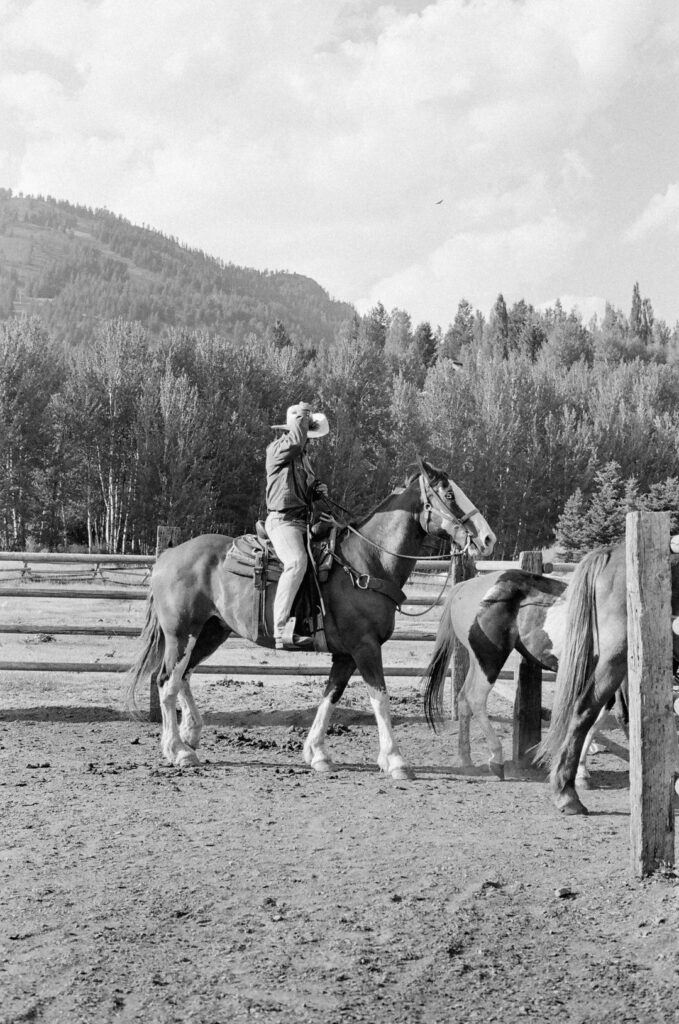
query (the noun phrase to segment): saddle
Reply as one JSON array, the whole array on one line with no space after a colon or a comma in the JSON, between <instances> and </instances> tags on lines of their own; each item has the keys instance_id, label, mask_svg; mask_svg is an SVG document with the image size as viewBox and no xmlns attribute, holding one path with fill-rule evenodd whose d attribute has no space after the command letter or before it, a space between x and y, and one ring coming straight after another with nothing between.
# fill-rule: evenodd
<instances>
[{"instance_id":1,"label":"saddle","mask_svg":"<svg viewBox=\"0 0 679 1024\"><path fill-rule=\"evenodd\" d=\"M249 617L250 629L245 637L262 646L274 647L273 628L273 603L276 589L283 567L266 532L263 521L257 520L254 534L243 535L235 539L227 553L224 566L227 572L252 582L246 589L250 592L251 610ZM323 613L319 584L325 582L332 567L338 529L337 525L317 524L312 529L310 557L305 576L293 603L292 615L295 619L295 634L312 637L315 651L327 651L323 623Z\"/></svg>"}]
</instances>

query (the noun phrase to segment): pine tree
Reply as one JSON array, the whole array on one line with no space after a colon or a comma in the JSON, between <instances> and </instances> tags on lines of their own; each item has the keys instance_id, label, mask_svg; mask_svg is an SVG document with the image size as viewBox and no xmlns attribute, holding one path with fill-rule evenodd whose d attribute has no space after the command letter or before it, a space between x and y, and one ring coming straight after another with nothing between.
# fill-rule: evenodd
<instances>
[{"instance_id":1,"label":"pine tree","mask_svg":"<svg viewBox=\"0 0 679 1024\"><path fill-rule=\"evenodd\" d=\"M637 337L641 337L642 329L642 304L638 282L635 282L633 289L632 303L629 321L630 331L633 336Z\"/></svg>"},{"instance_id":2,"label":"pine tree","mask_svg":"<svg viewBox=\"0 0 679 1024\"><path fill-rule=\"evenodd\" d=\"M585 512L585 500L582 489L578 488L567 500L555 527L555 538L559 557L576 561L585 553L587 549L583 539L583 523Z\"/></svg>"},{"instance_id":3,"label":"pine tree","mask_svg":"<svg viewBox=\"0 0 679 1024\"><path fill-rule=\"evenodd\" d=\"M651 511L667 511L671 512L670 529L673 535L679 533L679 477L668 477L664 481L652 484L647 494L643 496L643 507Z\"/></svg>"},{"instance_id":4,"label":"pine tree","mask_svg":"<svg viewBox=\"0 0 679 1024\"><path fill-rule=\"evenodd\" d=\"M616 542L624 535L625 525L625 515L628 508L628 496L625 482L621 479L619 463L611 461L596 473L594 482L595 488L590 500L585 522L585 538L589 549Z\"/></svg>"},{"instance_id":5,"label":"pine tree","mask_svg":"<svg viewBox=\"0 0 679 1024\"><path fill-rule=\"evenodd\" d=\"M425 368L430 367L436 360L438 353L438 345L436 337L429 322L422 322L417 327L413 336L413 344Z\"/></svg>"},{"instance_id":6,"label":"pine tree","mask_svg":"<svg viewBox=\"0 0 679 1024\"><path fill-rule=\"evenodd\" d=\"M273 344L278 348L283 348L291 345L291 340L283 322L279 319L276 319L272 329L271 327L267 328L267 332L270 336Z\"/></svg>"},{"instance_id":7,"label":"pine tree","mask_svg":"<svg viewBox=\"0 0 679 1024\"><path fill-rule=\"evenodd\" d=\"M370 345L373 345L380 350L384 349L389 321L389 317L385 308L380 301L362 318L361 329L361 334Z\"/></svg>"},{"instance_id":8,"label":"pine tree","mask_svg":"<svg viewBox=\"0 0 679 1024\"><path fill-rule=\"evenodd\" d=\"M461 299L453 322L445 333L438 357L459 360L464 350L474 342L474 309L466 299Z\"/></svg>"},{"instance_id":9,"label":"pine tree","mask_svg":"<svg viewBox=\"0 0 679 1024\"><path fill-rule=\"evenodd\" d=\"M509 318L507 309L503 295L499 294L491 312L487 328L485 332L484 342L489 346L492 352L506 359L509 351Z\"/></svg>"}]
</instances>

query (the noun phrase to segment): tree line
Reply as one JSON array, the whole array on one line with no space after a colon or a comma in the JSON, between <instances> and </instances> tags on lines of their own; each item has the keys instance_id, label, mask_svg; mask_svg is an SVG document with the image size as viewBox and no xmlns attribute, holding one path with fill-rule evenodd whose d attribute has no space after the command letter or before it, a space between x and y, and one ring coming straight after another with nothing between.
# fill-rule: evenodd
<instances>
[{"instance_id":1,"label":"tree line","mask_svg":"<svg viewBox=\"0 0 679 1024\"><path fill-rule=\"evenodd\" d=\"M679 333L654 319L651 306L635 286L629 317L609 306L604 319L589 324L558 306L541 313L522 301L508 308L500 295L487 321L463 299L445 333L425 323L414 326L406 311L376 308L343 321L332 344L313 349L293 342L280 320L242 338L171 327L155 337L140 323L117 319L96 322L86 340L74 345L53 337L37 317L10 317L0 323L0 542L4 549L78 549L114 552L152 552L158 523L180 527L184 538L201 532L248 533L264 512L264 452L288 404L305 399L328 414L332 433L314 445L313 458L333 500L359 518L377 505L421 453L446 469L482 510L500 539L495 557L513 558L520 550L555 545L567 555L613 539L621 512L630 507L679 508Z\"/></svg>"}]
</instances>

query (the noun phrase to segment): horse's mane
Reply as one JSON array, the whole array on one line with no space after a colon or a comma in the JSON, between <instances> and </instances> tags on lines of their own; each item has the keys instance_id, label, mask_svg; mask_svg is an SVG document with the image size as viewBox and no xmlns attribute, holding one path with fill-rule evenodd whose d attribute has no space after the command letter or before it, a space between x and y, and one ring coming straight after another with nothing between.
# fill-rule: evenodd
<instances>
[{"instance_id":1,"label":"horse's mane","mask_svg":"<svg viewBox=\"0 0 679 1024\"><path fill-rule=\"evenodd\" d=\"M411 464L406 468L405 485L400 487L395 487L375 508L360 519L350 521L349 525L355 529L359 529L376 514L395 496L403 493L421 473L421 467L416 464ZM434 485L448 480L448 474L425 461L424 468L430 483Z\"/></svg>"},{"instance_id":2,"label":"horse's mane","mask_svg":"<svg viewBox=\"0 0 679 1024\"><path fill-rule=\"evenodd\" d=\"M405 487L396 487L387 495L369 512L360 519L351 520L348 524L355 529L359 529L376 514L381 511L394 496L403 493Z\"/></svg>"}]
</instances>

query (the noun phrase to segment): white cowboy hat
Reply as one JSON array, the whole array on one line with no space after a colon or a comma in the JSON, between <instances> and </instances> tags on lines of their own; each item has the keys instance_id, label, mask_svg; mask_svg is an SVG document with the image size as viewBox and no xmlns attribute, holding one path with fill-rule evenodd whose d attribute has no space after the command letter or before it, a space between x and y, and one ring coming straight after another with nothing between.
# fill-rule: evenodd
<instances>
[{"instance_id":1,"label":"white cowboy hat","mask_svg":"<svg viewBox=\"0 0 679 1024\"><path fill-rule=\"evenodd\" d=\"M324 414L312 411L312 407L307 403L301 402L288 407L286 414L286 424L272 424L273 429L289 430L295 425L301 413L309 412L309 424L307 435L310 438L319 438L328 434L329 430L329 424L327 418Z\"/></svg>"}]
</instances>

